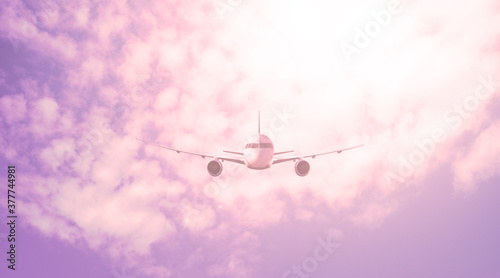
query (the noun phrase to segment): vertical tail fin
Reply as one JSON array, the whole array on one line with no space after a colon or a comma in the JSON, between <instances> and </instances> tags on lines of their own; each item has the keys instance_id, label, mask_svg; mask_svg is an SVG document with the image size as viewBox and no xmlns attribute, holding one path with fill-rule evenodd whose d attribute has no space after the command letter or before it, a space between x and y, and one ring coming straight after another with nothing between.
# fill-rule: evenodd
<instances>
[{"instance_id":1,"label":"vertical tail fin","mask_svg":"<svg viewBox=\"0 0 500 278\"><path fill-rule=\"evenodd\" d=\"M258 112L258 133L260 136L260 109Z\"/></svg>"}]
</instances>

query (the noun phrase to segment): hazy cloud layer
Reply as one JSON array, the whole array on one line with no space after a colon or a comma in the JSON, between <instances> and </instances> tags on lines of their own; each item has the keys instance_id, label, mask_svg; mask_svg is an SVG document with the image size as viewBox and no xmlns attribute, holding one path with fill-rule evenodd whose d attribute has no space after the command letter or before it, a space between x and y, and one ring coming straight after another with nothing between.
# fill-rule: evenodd
<instances>
[{"instance_id":1,"label":"hazy cloud layer","mask_svg":"<svg viewBox=\"0 0 500 278\"><path fill-rule=\"evenodd\" d=\"M259 267L266 252L259 235L282 223L319 221L331 228L325 219L341 211L349 221L361 226L376 227L398 207L400 190L441 168L450 169L456 193L471 195L481 182L498 175L500 149L495 141L499 132L497 109L500 89L499 58L500 18L496 1L471 2L457 7L456 1L417 1L350 3L343 1L275 1L155 1L139 2L49 1L42 4L10 0L0 11L0 31L5 65L0 73L0 124L6 134L0 140L4 159L26 169L23 217L43 234L101 251L106 259L123 262L139 276L170 277L198 268L208 277L252 277L264 271ZM292 162L259 172L225 162L223 175L213 180L206 171L206 160L142 145L135 137L191 151L218 154L224 149L239 151L257 130L257 110L261 110L262 130L273 138L277 151L293 149L302 155L365 143L365 148L311 160L312 171L305 179L295 176ZM179 252L177 265L161 260L171 252Z\"/></svg>"}]
</instances>

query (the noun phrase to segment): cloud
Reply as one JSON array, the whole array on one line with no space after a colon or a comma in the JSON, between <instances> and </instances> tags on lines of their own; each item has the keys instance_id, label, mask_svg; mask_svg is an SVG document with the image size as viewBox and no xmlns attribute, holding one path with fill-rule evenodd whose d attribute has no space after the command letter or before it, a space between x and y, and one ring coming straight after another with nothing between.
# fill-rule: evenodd
<instances>
[{"instance_id":1,"label":"cloud","mask_svg":"<svg viewBox=\"0 0 500 278\"><path fill-rule=\"evenodd\" d=\"M0 108L3 114L3 118L7 124L11 125L23 120L26 116L27 108L27 103L24 95L20 94L14 95L4 95L0 100Z\"/></svg>"},{"instance_id":2,"label":"cloud","mask_svg":"<svg viewBox=\"0 0 500 278\"><path fill-rule=\"evenodd\" d=\"M498 76L498 37L500 33L494 1L471 2L468 8L457 7L455 2L443 0L433 6L420 2L402 2L403 10L348 63L338 46L342 41L353 42L357 30L374 20L370 12L384 10L388 4L383 0L352 8L347 2L317 1L264 1L243 2L226 11L222 21L211 2L151 1L146 5L133 2L98 4L89 1L72 8L68 4L58 3L49 9L51 17L39 20L40 10L25 7L20 0L2 9L0 36L12 43L13 51L31 58L17 62L14 82L8 74L1 83L15 82L0 99L2 121L12 136L1 139L1 147L8 146L5 157L18 159L30 165L29 198L22 212L30 224L44 234L72 242L83 240L89 247L117 260L124 256L138 274L170 276L172 269L161 261L154 261L142 267L132 262L155 256L155 246L174 249L168 243L184 240L199 241L199 246L189 250L201 255L185 258L192 265L203 262L205 274L211 276L253 276L262 251L259 232L296 219L303 222L321 221L323 216L338 211L359 226L377 227L396 209L397 192L407 183L422 180L440 165L451 165L457 190L469 192L497 173L498 151L492 141L499 129L488 107L496 104L498 89L454 129L443 117L449 109L457 116L452 104L461 104L475 90L479 77ZM225 162L223 175L213 180L206 171L207 160L142 145L135 137L194 152L221 154L223 148L237 151L256 131L256 110L261 110L262 129L272 136L277 150L295 149L298 154L322 152L364 143L366 147L311 160L311 173L303 179L295 175L292 163L276 165L266 171L255 171ZM417 147L414 142L430 138L435 127L442 128L447 137L407 175L400 175L401 157L409 161ZM221 251L220 260L208 263L202 259L210 253L210 240L224 238L235 245L233 249ZM353 19L341 15L349 8L357 14ZM390 182L384 177L387 172L400 177ZM467 22L467 26L456 25L449 22ZM478 138L467 137L471 129ZM341 228L333 232L341 239ZM370 194L381 197L367 201Z\"/></svg>"},{"instance_id":3,"label":"cloud","mask_svg":"<svg viewBox=\"0 0 500 278\"><path fill-rule=\"evenodd\" d=\"M371 204L366 207L363 211L353 216L352 215L352 220L356 223L361 225L365 225L372 228L379 226L387 216L393 212L395 208L393 204L387 204L381 203L379 204Z\"/></svg>"},{"instance_id":4,"label":"cloud","mask_svg":"<svg viewBox=\"0 0 500 278\"><path fill-rule=\"evenodd\" d=\"M47 135L53 133L51 131L55 129L55 124L60 116L59 111L59 107L57 103L53 98L48 97L44 97L31 104L30 114L31 120L31 130L34 134L42 136Z\"/></svg>"},{"instance_id":5,"label":"cloud","mask_svg":"<svg viewBox=\"0 0 500 278\"><path fill-rule=\"evenodd\" d=\"M244 231L241 235L236 236L231 243L232 249L231 254L222 263L210 265L206 271L209 277L225 277L229 276L234 277L252 277L253 270L251 266L259 262L260 256L254 253L256 249L258 249L261 243L257 236L248 231Z\"/></svg>"},{"instance_id":6,"label":"cloud","mask_svg":"<svg viewBox=\"0 0 500 278\"><path fill-rule=\"evenodd\" d=\"M457 155L457 160L453 163L454 181L454 187L458 192L469 193L476 190L480 182L485 181L498 174L499 169L498 166L500 162L499 159L500 147L495 142L495 138L500 135L500 124L496 122L480 132L475 139L468 150L461 152Z\"/></svg>"}]
</instances>

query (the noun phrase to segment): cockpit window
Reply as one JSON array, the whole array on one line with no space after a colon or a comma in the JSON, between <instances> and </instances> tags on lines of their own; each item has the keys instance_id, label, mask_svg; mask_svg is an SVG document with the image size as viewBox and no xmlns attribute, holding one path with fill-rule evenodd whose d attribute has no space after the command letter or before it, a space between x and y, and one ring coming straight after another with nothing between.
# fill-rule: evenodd
<instances>
[{"instance_id":1,"label":"cockpit window","mask_svg":"<svg viewBox=\"0 0 500 278\"><path fill-rule=\"evenodd\" d=\"M271 143L250 143L245 146L245 149L252 148L273 148L273 144Z\"/></svg>"},{"instance_id":2,"label":"cockpit window","mask_svg":"<svg viewBox=\"0 0 500 278\"><path fill-rule=\"evenodd\" d=\"M260 148L273 148L273 145L270 143L260 143Z\"/></svg>"}]
</instances>

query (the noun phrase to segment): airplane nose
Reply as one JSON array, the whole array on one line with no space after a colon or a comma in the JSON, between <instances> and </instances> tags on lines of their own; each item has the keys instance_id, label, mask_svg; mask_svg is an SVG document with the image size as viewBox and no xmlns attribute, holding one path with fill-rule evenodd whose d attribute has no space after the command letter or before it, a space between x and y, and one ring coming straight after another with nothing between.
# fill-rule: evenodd
<instances>
[{"instance_id":1,"label":"airplane nose","mask_svg":"<svg viewBox=\"0 0 500 278\"><path fill-rule=\"evenodd\" d=\"M248 160L252 162L253 163L255 163L258 159L258 153L254 152L250 152L248 156Z\"/></svg>"}]
</instances>

